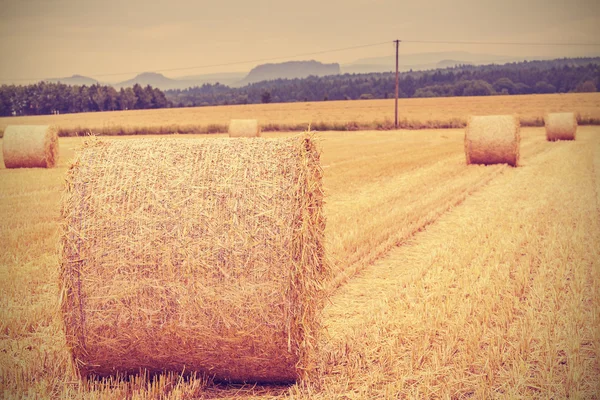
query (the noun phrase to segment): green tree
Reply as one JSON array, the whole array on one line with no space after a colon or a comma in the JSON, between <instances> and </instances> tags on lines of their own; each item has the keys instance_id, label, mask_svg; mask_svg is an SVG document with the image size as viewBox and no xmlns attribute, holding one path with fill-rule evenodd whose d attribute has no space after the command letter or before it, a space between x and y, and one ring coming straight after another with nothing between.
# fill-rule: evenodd
<instances>
[{"instance_id":1,"label":"green tree","mask_svg":"<svg viewBox=\"0 0 600 400\"><path fill-rule=\"evenodd\" d=\"M269 91L264 91L261 95L261 99L262 103L270 103L271 101L271 92Z\"/></svg>"},{"instance_id":2,"label":"green tree","mask_svg":"<svg viewBox=\"0 0 600 400\"><path fill-rule=\"evenodd\" d=\"M4 87L2 87L0 91L0 115L4 116L8 116L12 114L12 108L10 96L10 91Z\"/></svg>"},{"instance_id":3,"label":"green tree","mask_svg":"<svg viewBox=\"0 0 600 400\"><path fill-rule=\"evenodd\" d=\"M134 109L146 109L151 108L152 104L152 89L148 90L143 88L137 82L132 88L134 92L137 99L135 105Z\"/></svg>"},{"instance_id":4,"label":"green tree","mask_svg":"<svg viewBox=\"0 0 600 400\"><path fill-rule=\"evenodd\" d=\"M535 85L534 89L536 93L544 94L545 93L555 93L557 88L553 85L545 81L538 81Z\"/></svg>"},{"instance_id":5,"label":"green tree","mask_svg":"<svg viewBox=\"0 0 600 400\"><path fill-rule=\"evenodd\" d=\"M134 109L137 101L137 97L135 93L131 87L126 88L121 88L119 94L117 102L121 110L127 110Z\"/></svg>"},{"instance_id":6,"label":"green tree","mask_svg":"<svg viewBox=\"0 0 600 400\"><path fill-rule=\"evenodd\" d=\"M515 92L515 85L513 81L510 79L505 77L499 79L494 82L493 87L496 92L500 93L505 91L509 94L514 94Z\"/></svg>"},{"instance_id":7,"label":"green tree","mask_svg":"<svg viewBox=\"0 0 600 400\"><path fill-rule=\"evenodd\" d=\"M415 95L416 87L416 83L414 79L411 75L409 75L399 81L399 89L409 98L414 96Z\"/></svg>"},{"instance_id":8,"label":"green tree","mask_svg":"<svg viewBox=\"0 0 600 400\"><path fill-rule=\"evenodd\" d=\"M575 91L578 92L597 92L596 84L595 84L593 80L587 80L584 82L580 83L577 87Z\"/></svg>"},{"instance_id":9,"label":"green tree","mask_svg":"<svg viewBox=\"0 0 600 400\"><path fill-rule=\"evenodd\" d=\"M116 90L111 86L106 86L102 89L104 89L105 97L106 98L105 103L104 109L112 111L118 108L118 94Z\"/></svg>"},{"instance_id":10,"label":"green tree","mask_svg":"<svg viewBox=\"0 0 600 400\"><path fill-rule=\"evenodd\" d=\"M95 84L89 87L89 91L92 101L95 106L95 110L100 111L105 111L105 103L107 99L107 95L105 91L101 86Z\"/></svg>"},{"instance_id":11,"label":"green tree","mask_svg":"<svg viewBox=\"0 0 600 400\"><path fill-rule=\"evenodd\" d=\"M413 97L418 98L426 98L437 97L436 95L431 89L427 88L420 88L416 90Z\"/></svg>"},{"instance_id":12,"label":"green tree","mask_svg":"<svg viewBox=\"0 0 600 400\"><path fill-rule=\"evenodd\" d=\"M529 94L533 93L533 91L531 87L525 84L519 82L515 84L515 94Z\"/></svg>"},{"instance_id":13,"label":"green tree","mask_svg":"<svg viewBox=\"0 0 600 400\"><path fill-rule=\"evenodd\" d=\"M463 92L463 96L487 96L495 94L495 90L490 84L485 81L481 80L477 80L469 83L465 88Z\"/></svg>"},{"instance_id":14,"label":"green tree","mask_svg":"<svg viewBox=\"0 0 600 400\"><path fill-rule=\"evenodd\" d=\"M152 89L152 108L164 108L168 107L168 101L165 96L165 95L160 89L156 88Z\"/></svg>"}]
</instances>

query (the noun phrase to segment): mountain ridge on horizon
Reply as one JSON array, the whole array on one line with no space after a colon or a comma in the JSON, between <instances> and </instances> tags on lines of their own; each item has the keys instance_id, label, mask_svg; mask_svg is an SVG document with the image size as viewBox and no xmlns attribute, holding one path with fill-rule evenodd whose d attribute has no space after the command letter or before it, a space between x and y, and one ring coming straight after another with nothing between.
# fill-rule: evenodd
<instances>
[{"instance_id":1,"label":"mountain ridge on horizon","mask_svg":"<svg viewBox=\"0 0 600 400\"><path fill-rule=\"evenodd\" d=\"M259 64L247 73L237 72L211 73L170 78L158 72L143 72L130 79L114 83L101 82L94 78L76 74L70 77L45 79L46 82L59 82L70 85L86 85L99 84L112 86L116 89L133 86L137 83L143 86L149 85L162 90L181 90L205 84L213 84L218 83L232 87L241 87L252 83L269 80L302 78L311 75L329 75L363 73L375 73L390 72L395 69L395 57L391 56L363 58L347 64L329 63L323 63L314 60L306 61L289 61L278 63ZM459 51L455 52L442 52L418 53L407 55L399 55L402 62L398 69L402 72L450 68L462 65L483 65L488 64L557 59L549 57L522 57L500 56Z\"/></svg>"}]
</instances>

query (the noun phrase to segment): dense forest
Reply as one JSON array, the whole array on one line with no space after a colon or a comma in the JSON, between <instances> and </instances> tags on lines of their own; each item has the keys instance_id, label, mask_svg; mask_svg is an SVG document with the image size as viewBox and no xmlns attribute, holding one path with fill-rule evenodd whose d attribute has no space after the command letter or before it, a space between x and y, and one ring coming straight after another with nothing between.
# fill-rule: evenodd
<instances>
[{"instance_id":1,"label":"dense forest","mask_svg":"<svg viewBox=\"0 0 600 400\"><path fill-rule=\"evenodd\" d=\"M593 59L567 59L548 61L538 61L486 66L462 66L440 70L401 73L399 86L399 96L404 98L421 97L474 96L546 93L595 92L600 88L600 58ZM232 88L219 84L206 84L202 86L183 90L165 91L168 100L177 107L215 105L282 102L371 99L376 98L380 99L393 97L395 93L395 73L374 73L372 74L350 74L319 77L312 76L304 79L282 79L255 83L239 88Z\"/></svg>"},{"instance_id":2,"label":"dense forest","mask_svg":"<svg viewBox=\"0 0 600 400\"><path fill-rule=\"evenodd\" d=\"M333 75L320 77L313 76L301 79L281 79L254 83L238 88L233 88L217 83L181 90L162 91L150 86L143 87L138 84L118 91L110 86L93 85L89 86L69 86L64 84L41 82L28 86L0 85L0 115L30 115L118 110L259 103L393 98L395 91L395 75L391 73ZM545 61L533 61L501 65L475 66L461 66L430 71L411 71L400 74L399 96L404 98L421 97L476 96L546 93L593 92L600 90L600 58L580 58Z\"/></svg>"},{"instance_id":3,"label":"dense forest","mask_svg":"<svg viewBox=\"0 0 600 400\"><path fill-rule=\"evenodd\" d=\"M88 86L71 86L60 83L39 82L39 83L25 86L5 85L0 86L0 115L4 116L15 115L32 115L53 114L136 109L164 108L170 105L163 92L150 86L142 87L137 84L130 88L122 89L118 91L111 86L92 85Z\"/></svg>"}]
</instances>

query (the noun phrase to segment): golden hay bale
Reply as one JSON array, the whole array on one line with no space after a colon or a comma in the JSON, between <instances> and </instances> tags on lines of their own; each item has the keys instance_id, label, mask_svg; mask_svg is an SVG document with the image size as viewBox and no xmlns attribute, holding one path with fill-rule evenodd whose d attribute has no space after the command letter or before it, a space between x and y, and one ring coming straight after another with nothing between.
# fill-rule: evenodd
<instances>
[{"instance_id":1,"label":"golden hay bale","mask_svg":"<svg viewBox=\"0 0 600 400\"><path fill-rule=\"evenodd\" d=\"M58 132L57 128L52 126L20 125L12 125L5 128L3 139L3 157L6 168L51 168L55 166L58 158Z\"/></svg>"},{"instance_id":2,"label":"golden hay bale","mask_svg":"<svg viewBox=\"0 0 600 400\"><path fill-rule=\"evenodd\" d=\"M62 307L69 348L82 376L168 371L202 372L220 381L243 382L309 382L315 373L316 342L328 268L323 249L325 221L322 212L322 171L314 142L308 137L254 141L242 139L136 139L85 144L68 172L63 207L64 226L61 255Z\"/></svg>"},{"instance_id":3,"label":"golden hay bale","mask_svg":"<svg viewBox=\"0 0 600 400\"><path fill-rule=\"evenodd\" d=\"M513 166L517 166L519 159L520 131L520 124L518 118L508 115L502 115L500 116L473 116L469 118L464 139L465 152L467 164L493 164L506 163Z\"/></svg>"},{"instance_id":4,"label":"golden hay bale","mask_svg":"<svg viewBox=\"0 0 600 400\"><path fill-rule=\"evenodd\" d=\"M260 133L260 128L257 120L251 119L233 119L230 120L228 132L230 137L259 137L261 132Z\"/></svg>"},{"instance_id":5,"label":"golden hay bale","mask_svg":"<svg viewBox=\"0 0 600 400\"><path fill-rule=\"evenodd\" d=\"M545 115L544 120L545 121L546 135L548 141L565 140L575 140L577 128L577 120L574 113L550 113Z\"/></svg>"}]
</instances>

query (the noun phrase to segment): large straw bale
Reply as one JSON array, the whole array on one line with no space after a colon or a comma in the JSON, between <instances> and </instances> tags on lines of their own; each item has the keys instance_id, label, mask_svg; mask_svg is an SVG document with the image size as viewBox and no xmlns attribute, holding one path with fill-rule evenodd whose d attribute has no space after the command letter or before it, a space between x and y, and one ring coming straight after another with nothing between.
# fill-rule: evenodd
<instances>
[{"instance_id":1,"label":"large straw bale","mask_svg":"<svg viewBox=\"0 0 600 400\"><path fill-rule=\"evenodd\" d=\"M58 158L58 131L56 127L40 125L11 125L6 127L3 138L3 155L4 163L6 168L51 168L55 166Z\"/></svg>"},{"instance_id":2,"label":"large straw bale","mask_svg":"<svg viewBox=\"0 0 600 400\"><path fill-rule=\"evenodd\" d=\"M228 132L230 137L259 137L261 132L260 133L260 128L257 120L253 119L233 119L230 120Z\"/></svg>"},{"instance_id":3,"label":"large straw bale","mask_svg":"<svg viewBox=\"0 0 600 400\"><path fill-rule=\"evenodd\" d=\"M322 212L322 171L314 141L306 137L267 140L166 138L99 141L86 144L67 173L67 186L62 211L64 219L61 260L62 306L68 344L82 376L170 371L204 373L220 381L243 382L276 382L309 381L315 375L317 338L327 272L323 246L325 222Z\"/></svg>"},{"instance_id":4,"label":"large straw bale","mask_svg":"<svg viewBox=\"0 0 600 400\"><path fill-rule=\"evenodd\" d=\"M548 141L565 140L575 140L577 128L577 120L575 114L566 112L568 113L552 113L546 114L544 118L546 131L546 136Z\"/></svg>"},{"instance_id":5,"label":"large straw bale","mask_svg":"<svg viewBox=\"0 0 600 400\"><path fill-rule=\"evenodd\" d=\"M518 118L508 115L501 115L499 116L473 116L469 118L464 139L465 152L467 164L493 164L506 163L512 166L517 166L519 159L520 133L520 124Z\"/></svg>"}]
</instances>

